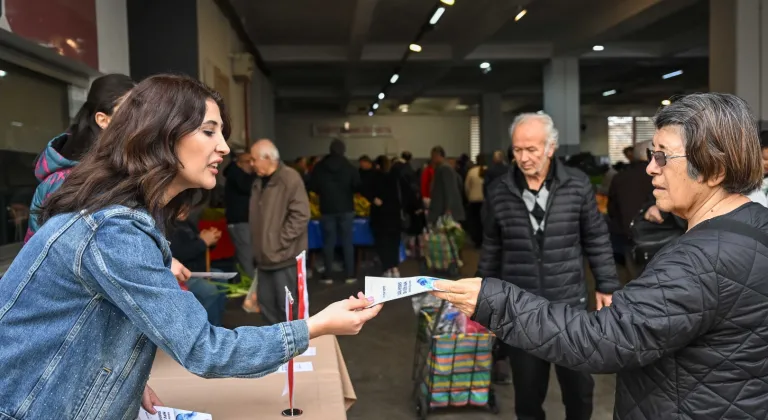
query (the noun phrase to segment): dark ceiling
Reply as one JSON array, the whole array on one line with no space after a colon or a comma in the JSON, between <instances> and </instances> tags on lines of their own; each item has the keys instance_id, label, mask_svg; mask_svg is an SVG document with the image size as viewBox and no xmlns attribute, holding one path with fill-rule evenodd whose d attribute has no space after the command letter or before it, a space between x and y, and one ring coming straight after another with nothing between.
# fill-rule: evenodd
<instances>
[{"instance_id":1,"label":"dark ceiling","mask_svg":"<svg viewBox=\"0 0 768 420\"><path fill-rule=\"evenodd\" d=\"M542 106L543 68L552 56L579 56L582 105L658 105L662 99L677 94L707 89L708 63L707 55L709 8L707 0L455 0L454 6L448 6L439 23L421 37L422 52L400 61L408 46L441 4L438 0L289 0L271 1L229 0L242 21L245 30L259 53L275 87L279 112L365 112L396 69L400 69L398 82L391 87L378 112L395 112L401 104L412 104L415 112L446 112L459 103L469 105L469 113L484 92L503 92L509 112ZM492 71L484 75L478 66L483 60L492 63ZM680 69L683 75L664 81L660 75ZM593 52L592 45L604 45L605 51ZM528 13L516 22L515 17L524 8ZM418 98L443 98L442 106L439 100L417 101ZM617 89L617 94L605 97L602 92ZM423 103L432 108L416 108Z\"/></svg>"}]
</instances>

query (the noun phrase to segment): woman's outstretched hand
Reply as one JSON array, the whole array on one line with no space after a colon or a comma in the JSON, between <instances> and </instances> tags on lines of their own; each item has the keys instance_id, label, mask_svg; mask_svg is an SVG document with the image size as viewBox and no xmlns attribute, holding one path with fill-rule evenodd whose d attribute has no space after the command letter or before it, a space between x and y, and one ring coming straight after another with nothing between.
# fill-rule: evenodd
<instances>
[{"instance_id":1,"label":"woman's outstretched hand","mask_svg":"<svg viewBox=\"0 0 768 420\"><path fill-rule=\"evenodd\" d=\"M380 304L369 308L365 308L373 302L367 299L361 291L357 298L352 296L347 299L331 304L323 310L308 319L307 324L309 331L310 338L313 338L325 335L356 335L367 321L373 318L380 312L382 305Z\"/></svg>"},{"instance_id":2,"label":"woman's outstretched hand","mask_svg":"<svg viewBox=\"0 0 768 420\"><path fill-rule=\"evenodd\" d=\"M451 303L464 314L471 317L474 313L482 283L482 278L469 278L456 281L434 281L434 287L439 290L430 293L435 296Z\"/></svg>"}]
</instances>

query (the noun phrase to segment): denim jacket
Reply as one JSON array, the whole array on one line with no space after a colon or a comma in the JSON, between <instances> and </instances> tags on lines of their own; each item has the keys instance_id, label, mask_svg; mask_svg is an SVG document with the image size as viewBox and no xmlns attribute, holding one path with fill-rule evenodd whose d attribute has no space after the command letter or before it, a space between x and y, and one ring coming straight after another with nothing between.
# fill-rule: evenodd
<instances>
[{"instance_id":1,"label":"denim jacket","mask_svg":"<svg viewBox=\"0 0 768 420\"><path fill-rule=\"evenodd\" d=\"M171 256L168 243L148 212L119 206L113 206L96 212L59 215L48 221L22 249L0 282L0 420L55 419L135 419L158 345L193 374L208 378L225 377L259 377L274 371L282 364L308 347L308 330L305 320L264 327L242 327L232 330L210 326L205 310L192 294L181 290L170 270Z\"/></svg>"}]
</instances>

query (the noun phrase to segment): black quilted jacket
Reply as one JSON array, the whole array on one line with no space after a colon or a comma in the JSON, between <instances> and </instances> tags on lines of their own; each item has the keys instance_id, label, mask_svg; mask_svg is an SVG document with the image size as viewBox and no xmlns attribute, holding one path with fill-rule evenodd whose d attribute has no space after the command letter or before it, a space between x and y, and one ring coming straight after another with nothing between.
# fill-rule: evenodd
<instances>
[{"instance_id":1,"label":"black quilted jacket","mask_svg":"<svg viewBox=\"0 0 768 420\"><path fill-rule=\"evenodd\" d=\"M617 373L615 419L647 420L668 419L768 419L768 247L745 235L706 228L706 223L698 225L659 252L650 262L639 278L614 294L612 306L591 313L562 304L552 304L509 283L491 278L483 280L474 319L489 328L503 341L548 361L574 369L596 373ZM754 203L749 203L724 216L768 232L768 209Z\"/></svg>"},{"instance_id":2,"label":"black quilted jacket","mask_svg":"<svg viewBox=\"0 0 768 420\"><path fill-rule=\"evenodd\" d=\"M484 214L484 239L478 269L478 277L497 277L512 283L525 290L554 301L586 307L586 286L584 272L584 255L586 254L597 283L597 290L603 293L612 293L620 288L612 253L607 224L597 208L594 191L588 178L582 171L554 162L554 179L550 188L542 252L534 238L528 211L514 179L514 166L490 186Z\"/></svg>"}]
</instances>

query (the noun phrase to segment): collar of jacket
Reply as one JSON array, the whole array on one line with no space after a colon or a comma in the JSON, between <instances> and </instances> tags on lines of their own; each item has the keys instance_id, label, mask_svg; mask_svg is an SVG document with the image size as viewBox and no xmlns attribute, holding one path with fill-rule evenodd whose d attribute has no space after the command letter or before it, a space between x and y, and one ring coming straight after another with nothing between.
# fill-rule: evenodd
<instances>
[{"instance_id":1,"label":"collar of jacket","mask_svg":"<svg viewBox=\"0 0 768 420\"><path fill-rule=\"evenodd\" d=\"M281 175L279 175L285 165L281 160L273 174L269 176L269 179L266 185L267 187L274 186L277 182L277 178ZM253 188L261 190L262 186L262 177L257 177L256 182L253 183Z\"/></svg>"},{"instance_id":2,"label":"collar of jacket","mask_svg":"<svg viewBox=\"0 0 768 420\"><path fill-rule=\"evenodd\" d=\"M558 157L553 157L551 161L552 166L547 176L547 179L554 178L553 185L561 186L567 183L571 178L571 177L566 170L563 163L558 161ZM510 169L504 177L502 181L514 194L521 197L522 193L515 181L515 174L519 169L516 164L512 164ZM549 188L550 191L554 191L554 188Z\"/></svg>"}]
</instances>

